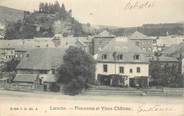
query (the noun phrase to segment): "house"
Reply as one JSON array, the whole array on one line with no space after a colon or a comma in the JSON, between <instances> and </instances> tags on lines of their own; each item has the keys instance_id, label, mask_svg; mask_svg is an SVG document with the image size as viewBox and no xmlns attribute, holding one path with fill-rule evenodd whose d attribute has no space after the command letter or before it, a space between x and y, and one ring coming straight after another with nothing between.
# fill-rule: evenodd
<instances>
[{"instance_id":1,"label":"house","mask_svg":"<svg viewBox=\"0 0 184 116\"><path fill-rule=\"evenodd\" d=\"M23 55L27 50L35 48L34 47L34 41L31 39L16 39L14 40L0 40L0 59L1 59L5 62L9 61L14 58L20 59L24 56Z\"/></svg>"},{"instance_id":2,"label":"house","mask_svg":"<svg viewBox=\"0 0 184 116\"><path fill-rule=\"evenodd\" d=\"M91 44L92 39L87 37L58 37L56 36L52 38L37 38L39 37L32 39L24 39L6 40L0 40L0 57L1 61L2 61L6 62L11 60L13 58L17 58L15 59L20 60L24 57L23 56L28 50L36 48L67 48L70 46L74 46L79 47L87 52L90 52L91 48L90 46L92 46Z\"/></svg>"},{"instance_id":3,"label":"house","mask_svg":"<svg viewBox=\"0 0 184 116\"><path fill-rule=\"evenodd\" d=\"M147 58L146 56L145 58L145 52L135 45L133 41L128 39L125 37L121 37L119 38L115 38L108 43L97 55L96 76L95 78L97 82L98 82L102 85L109 85L128 86L138 86L136 85L143 86L148 86L149 68L149 62ZM141 83L137 80L142 80Z\"/></svg>"},{"instance_id":4,"label":"house","mask_svg":"<svg viewBox=\"0 0 184 116\"><path fill-rule=\"evenodd\" d=\"M21 84L31 84L32 86L32 88L37 88L35 89L41 88L45 90L48 90L50 87L50 85L56 82L55 76L54 75L56 70L63 62L63 58L65 51L65 49L63 48L37 48L30 50L27 52L26 53L21 61L18 65L16 69L17 69L17 73L15 79L14 78L14 83Z\"/></svg>"},{"instance_id":5,"label":"house","mask_svg":"<svg viewBox=\"0 0 184 116\"><path fill-rule=\"evenodd\" d=\"M105 30L105 31L102 32L95 36L94 37L92 43L92 54L94 55L100 51L101 51L103 47L107 45L113 38L114 38L116 37L109 32Z\"/></svg>"},{"instance_id":6,"label":"house","mask_svg":"<svg viewBox=\"0 0 184 116\"><path fill-rule=\"evenodd\" d=\"M5 62L9 61L13 58L15 57L15 49L13 45L12 45L10 41L6 40L0 40L0 59ZM16 43L15 40L14 42Z\"/></svg>"},{"instance_id":7,"label":"house","mask_svg":"<svg viewBox=\"0 0 184 116\"><path fill-rule=\"evenodd\" d=\"M157 40L157 45L160 46L168 47L172 45L176 45L181 43L184 42L184 36L170 35L166 36L160 36Z\"/></svg>"},{"instance_id":8,"label":"house","mask_svg":"<svg viewBox=\"0 0 184 116\"><path fill-rule=\"evenodd\" d=\"M148 56L152 56L153 54L154 46L156 43L156 38L154 37L149 37L137 31L135 32L129 36L127 37L131 40L134 41L136 45L146 52L147 57Z\"/></svg>"}]
</instances>

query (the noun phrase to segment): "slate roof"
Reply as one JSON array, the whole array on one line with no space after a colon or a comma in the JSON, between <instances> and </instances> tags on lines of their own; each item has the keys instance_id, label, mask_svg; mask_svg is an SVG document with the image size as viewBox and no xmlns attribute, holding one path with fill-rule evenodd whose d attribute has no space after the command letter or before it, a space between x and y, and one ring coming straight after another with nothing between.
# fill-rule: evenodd
<instances>
[{"instance_id":1,"label":"slate roof","mask_svg":"<svg viewBox=\"0 0 184 116\"><path fill-rule=\"evenodd\" d=\"M153 40L157 38L153 38L152 38L145 35L137 31L136 31L128 37L129 39L134 40L152 40L153 39Z\"/></svg>"},{"instance_id":2,"label":"slate roof","mask_svg":"<svg viewBox=\"0 0 184 116\"><path fill-rule=\"evenodd\" d=\"M16 74L16 76L13 81L16 82L31 82L32 83L36 81L37 75L38 74Z\"/></svg>"},{"instance_id":3,"label":"slate roof","mask_svg":"<svg viewBox=\"0 0 184 116\"><path fill-rule=\"evenodd\" d=\"M36 48L34 49L33 49L27 52L24 56L20 63L18 64L17 69L23 69L40 70L50 70L50 69L59 67L63 62L63 58L65 51L65 49L63 48Z\"/></svg>"},{"instance_id":4,"label":"slate roof","mask_svg":"<svg viewBox=\"0 0 184 116\"><path fill-rule=\"evenodd\" d=\"M177 58L173 57L165 56L161 55L163 56L158 57L159 62L178 62ZM151 60L153 61L157 61L157 57L155 57Z\"/></svg>"},{"instance_id":5,"label":"slate roof","mask_svg":"<svg viewBox=\"0 0 184 116\"><path fill-rule=\"evenodd\" d=\"M170 56L179 57L180 55L181 54L184 58L184 43L181 43L177 45L173 45L169 47L166 47L162 52L162 53Z\"/></svg>"},{"instance_id":6,"label":"slate roof","mask_svg":"<svg viewBox=\"0 0 184 116\"><path fill-rule=\"evenodd\" d=\"M129 63L130 62L139 63L137 62L142 63L140 62L145 63L145 62L148 63L148 58L146 58L144 54L146 53L140 48L137 46L136 46L134 42L126 38L115 38L109 42L110 43L106 45L98 54L97 59L99 61L112 62L125 62ZM117 54L115 55L122 54L123 56L123 60L117 60L115 61L113 55L115 53ZM134 56L136 55L140 55L140 59L138 60L134 60ZM104 54L107 54L107 59L105 60L102 59L102 55Z\"/></svg>"}]
</instances>

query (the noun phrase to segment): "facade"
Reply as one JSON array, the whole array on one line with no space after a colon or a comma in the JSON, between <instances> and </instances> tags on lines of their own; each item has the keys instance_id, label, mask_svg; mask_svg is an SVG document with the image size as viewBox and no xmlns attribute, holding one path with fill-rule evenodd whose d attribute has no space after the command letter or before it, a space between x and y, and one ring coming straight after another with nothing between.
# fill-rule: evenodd
<instances>
[{"instance_id":1,"label":"facade","mask_svg":"<svg viewBox=\"0 0 184 116\"><path fill-rule=\"evenodd\" d=\"M105 85L112 85L114 79L117 80L113 77L120 77L123 79L119 80L118 85L123 86L132 86L135 84L135 80L133 83L132 80L136 78L138 79L140 77L144 79L146 83L146 87L148 83L149 71L149 64L148 60L145 56L143 51L138 47L132 41L127 39L128 38L116 38L111 41L98 53L97 57L96 74L96 78L95 78L100 84Z\"/></svg>"},{"instance_id":2,"label":"facade","mask_svg":"<svg viewBox=\"0 0 184 116\"><path fill-rule=\"evenodd\" d=\"M24 53L29 49L33 49L34 47L34 41L33 43L32 39L24 40L18 39L16 40L0 40L0 59L4 61L5 62L9 61L14 58L16 58L21 59L19 58L23 56L20 56L24 54L20 54L20 50L21 51Z\"/></svg>"},{"instance_id":3,"label":"facade","mask_svg":"<svg viewBox=\"0 0 184 116\"><path fill-rule=\"evenodd\" d=\"M15 57L15 49L13 48L1 48L0 51L0 55L1 61L7 62L8 61L9 61Z\"/></svg>"},{"instance_id":4,"label":"facade","mask_svg":"<svg viewBox=\"0 0 184 116\"><path fill-rule=\"evenodd\" d=\"M156 38L154 37L149 37L137 31L135 32L128 37L129 39L135 42L135 44L143 50L145 51L147 56L152 56L153 55L154 47L156 43Z\"/></svg>"}]
</instances>

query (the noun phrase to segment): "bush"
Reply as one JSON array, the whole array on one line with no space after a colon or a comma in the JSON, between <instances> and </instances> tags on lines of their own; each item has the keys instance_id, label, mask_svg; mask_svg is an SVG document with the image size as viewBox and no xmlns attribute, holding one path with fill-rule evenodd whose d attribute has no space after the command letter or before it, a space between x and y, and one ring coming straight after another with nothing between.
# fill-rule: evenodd
<instances>
[{"instance_id":1,"label":"bush","mask_svg":"<svg viewBox=\"0 0 184 116\"><path fill-rule=\"evenodd\" d=\"M59 86L55 83L53 83L51 84L49 89L51 90L49 91L58 92L60 91L60 86Z\"/></svg>"},{"instance_id":2,"label":"bush","mask_svg":"<svg viewBox=\"0 0 184 116\"><path fill-rule=\"evenodd\" d=\"M63 61L64 59L64 64L63 64L58 68L57 73L56 75L58 79L58 83L60 83L64 85L64 87L63 89L65 94L72 95L79 94L82 90L87 88L87 84L91 82L94 80L95 72L95 62L92 56L81 49L76 47L70 47L67 51L66 49L66 53L64 56Z\"/></svg>"},{"instance_id":3,"label":"bush","mask_svg":"<svg viewBox=\"0 0 184 116\"><path fill-rule=\"evenodd\" d=\"M63 90L64 94L69 95L75 95L79 94L82 90L83 89L83 85L81 84L80 83L80 82L75 79L72 79L69 83L65 84Z\"/></svg>"}]
</instances>

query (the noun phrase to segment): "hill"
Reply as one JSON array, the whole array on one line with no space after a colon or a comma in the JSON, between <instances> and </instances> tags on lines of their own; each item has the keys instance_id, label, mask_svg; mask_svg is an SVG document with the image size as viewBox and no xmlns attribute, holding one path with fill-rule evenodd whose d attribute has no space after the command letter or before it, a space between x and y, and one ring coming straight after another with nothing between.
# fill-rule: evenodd
<instances>
[{"instance_id":1,"label":"hill","mask_svg":"<svg viewBox=\"0 0 184 116\"><path fill-rule=\"evenodd\" d=\"M106 30L108 30L112 33L117 36L123 36L128 35L136 31L138 31L146 35L151 36L164 36L168 34L171 35L184 35L184 23L164 23L160 24L143 24L142 26L132 27L128 27L118 28L120 27L115 28L109 27L107 25Z\"/></svg>"},{"instance_id":2,"label":"hill","mask_svg":"<svg viewBox=\"0 0 184 116\"><path fill-rule=\"evenodd\" d=\"M24 11L11 8L6 7L4 6L0 6L0 23L3 24L7 24L9 22L15 22L19 20L22 20L24 16Z\"/></svg>"},{"instance_id":3,"label":"hill","mask_svg":"<svg viewBox=\"0 0 184 116\"><path fill-rule=\"evenodd\" d=\"M21 38L28 39L36 37L51 37L55 35L56 34L61 34L64 36L70 36L68 35L77 36L82 36L89 35L92 31L92 29L87 25L83 25L72 16L72 10L66 10L65 6L64 4L60 5L59 2L56 1L55 3L40 3L39 8L37 11L31 12L24 12L24 18L20 21L18 21L14 23L9 23L7 26L6 34L5 35L5 39L16 39Z\"/></svg>"}]
</instances>

